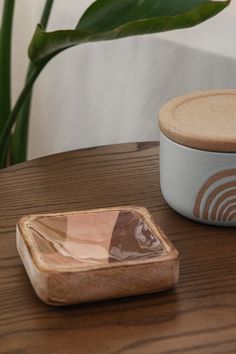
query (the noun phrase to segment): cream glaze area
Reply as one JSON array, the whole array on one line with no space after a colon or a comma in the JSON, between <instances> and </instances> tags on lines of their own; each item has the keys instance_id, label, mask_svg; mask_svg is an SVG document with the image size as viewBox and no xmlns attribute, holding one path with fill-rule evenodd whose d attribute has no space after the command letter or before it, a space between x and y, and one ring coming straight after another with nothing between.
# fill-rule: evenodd
<instances>
[{"instance_id":1,"label":"cream glaze area","mask_svg":"<svg viewBox=\"0 0 236 354\"><path fill-rule=\"evenodd\" d=\"M170 101L162 107L159 116L159 122L161 131L170 139L182 145L204 150L220 152L236 152L236 90L213 90L199 92L179 97Z\"/></svg>"},{"instance_id":2,"label":"cream glaze area","mask_svg":"<svg viewBox=\"0 0 236 354\"><path fill-rule=\"evenodd\" d=\"M161 242L151 231L141 215L133 211L119 211L113 210L108 211L79 214L39 217L29 220L27 224L27 228L42 261L52 270L59 268L70 269L74 266L86 267L90 265L107 264L114 262L118 262L139 259L147 259L153 257L163 256L165 252L164 248Z\"/></svg>"}]
</instances>

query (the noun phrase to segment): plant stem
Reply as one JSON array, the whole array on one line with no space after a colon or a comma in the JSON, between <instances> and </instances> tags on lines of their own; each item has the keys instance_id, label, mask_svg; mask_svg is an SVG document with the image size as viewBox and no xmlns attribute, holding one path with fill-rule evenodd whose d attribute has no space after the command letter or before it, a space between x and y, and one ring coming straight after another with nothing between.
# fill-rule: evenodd
<instances>
[{"instance_id":1,"label":"plant stem","mask_svg":"<svg viewBox=\"0 0 236 354\"><path fill-rule=\"evenodd\" d=\"M3 151L1 151L0 158L0 164L2 167L6 167L8 164L8 154L9 148L11 141L12 137L11 134L9 134L6 140Z\"/></svg>"},{"instance_id":2,"label":"plant stem","mask_svg":"<svg viewBox=\"0 0 236 354\"><path fill-rule=\"evenodd\" d=\"M5 151L9 136L11 133L12 128L17 118L17 116L21 108L24 101L27 97L35 81L46 64L45 62L43 65L35 67L35 68L32 72L17 101L13 109L8 117L3 129L0 133L0 155L2 155ZM4 167L3 161L1 159L0 164L0 168Z\"/></svg>"},{"instance_id":3,"label":"plant stem","mask_svg":"<svg viewBox=\"0 0 236 354\"><path fill-rule=\"evenodd\" d=\"M45 4L41 18L40 23L45 29L46 27L48 22L52 7L54 0L47 0Z\"/></svg>"},{"instance_id":4,"label":"plant stem","mask_svg":"<svg viewBox=\"0 0 236 354\"><path fill-rule=\"evenodd\" d=\"M28 137L29 125L30 112L31 108L31 103L33 90L31 89L24 101L18 115L15 130L13 135L11 151L11 163L15 164L26 160L27 156ZM41 18L40 23L46 29L49 18L53 4L54 0L47 0L44 7ZM26 83L29 79L34 69L34 65L30 62L27 70Z\"/></svg>"},{"instance_id":5,"label":"plant stem","mask_svg":"<svg viewBox=\"0 0 236 354\"><path fill-rule=\"evenodd\" d=\"M6 120L10 112L11 108L11 44L12 28L12 24L14 9L15 0L5 0L3 7L2 19L0 37L0 131L2 130Z\"/></svg>"},{"instance_id":6,"label":"plant stem","mask_svg":"<svg viewBox=\"0 0 236 354\"><path fill-rule=\"evenodd\" d=\"M10 155L10 160L11 164L15 164L26 160L27 152L27 147L29 127L29 120L31 107L31 103L33 91L33 89L31 89L24 101L18 115L16 122L16 125L13 134L11 150L9 151ZM28 81L28 77L27 75L27 79Z\"/></svg>"}]
</instances>

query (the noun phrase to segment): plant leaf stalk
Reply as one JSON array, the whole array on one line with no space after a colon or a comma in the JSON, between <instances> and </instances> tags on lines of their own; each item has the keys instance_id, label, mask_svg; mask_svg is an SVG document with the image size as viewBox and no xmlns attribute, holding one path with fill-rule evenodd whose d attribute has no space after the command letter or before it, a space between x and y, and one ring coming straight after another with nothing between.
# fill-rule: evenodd
<instances>
[{"instance_id":1,"label":"plant leaf stalk","mask_svg":"<svg viewBox=\"0 0 236 354\"><path fill-rule=\"evenodd\" d=\"M30 114L33 89L31 89L28 93L19 111L14 132L13 135L12 144L11 148L10 155L11 164L13 164L25 161L27 157L28 138ZM47 26L53 4L54 0L47 0L45 3L40 22L40 25L46 28ZM30 78L35 68L31 61L27 70L26 80L26 84Z\"/></svg>"}]
</instances>

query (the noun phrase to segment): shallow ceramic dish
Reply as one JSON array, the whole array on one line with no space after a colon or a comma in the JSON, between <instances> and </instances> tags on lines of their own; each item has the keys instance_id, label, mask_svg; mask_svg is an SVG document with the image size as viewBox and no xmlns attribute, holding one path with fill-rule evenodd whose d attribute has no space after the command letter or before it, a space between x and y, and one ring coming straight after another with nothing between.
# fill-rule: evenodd
<instances>
[{"instance_id":1,"label":"shallow ceramic dish","mask_svg":"<svg viewBox=\"0 0 236 354\"><path fill-rule=\"evenodd\" d=\"M75 212L26 216L20 219L17 225L17 248L34 289L39 297L45 302L50 304L59 305L101 300L145 293L149 293L167 289L174 286L178 279L178 252L160 229L156 226L147 210L139 207L118 207Z\"/></svg>"},{"instance_id":2,"label":"shallow ceramic dish","mask_svg":"<svg viewBox=\"0 0 236 354\"><path fill-rule=\"evenodd\" d=\"M236 90L215 90L194 93L174 99L165 104L159 113L159 123L161 132L160 139L160 162L161 190L168 204L178 212L187 217L205 223L224 226L236 226Z\"/></svg>"}]
</instances>

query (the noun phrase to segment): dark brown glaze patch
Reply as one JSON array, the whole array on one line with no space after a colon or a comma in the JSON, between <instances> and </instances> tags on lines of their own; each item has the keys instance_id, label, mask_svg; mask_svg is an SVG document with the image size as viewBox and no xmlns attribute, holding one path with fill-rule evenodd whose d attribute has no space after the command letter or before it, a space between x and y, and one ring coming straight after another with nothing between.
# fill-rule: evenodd
<instances>
[{"instance_id":1,"label":"dark brown glaze patch","mask_svg":"<svg viewBox=\"0 0 236 354\"><path fill-rule=\"evenodd\" d=\"M138 213L134 212L123 212L121 211L117 219L112 236L111 241L109 253L109 262L113 262L139 258L146 258L155 257L163 255L164 251L163 247L160 242L151 232L148 226L142 217Z\"/></svg>"}]
</instances>

